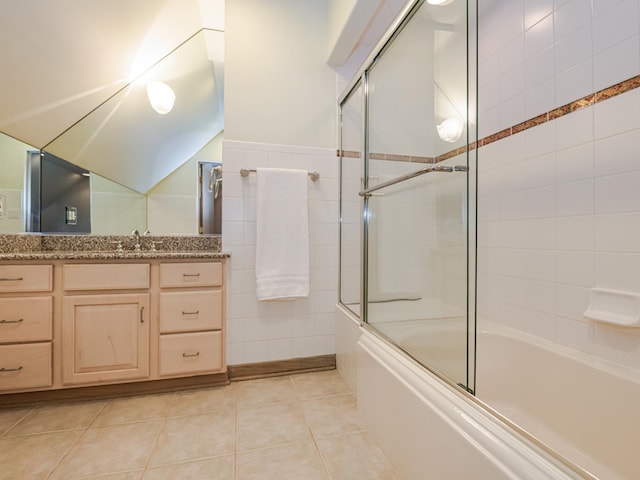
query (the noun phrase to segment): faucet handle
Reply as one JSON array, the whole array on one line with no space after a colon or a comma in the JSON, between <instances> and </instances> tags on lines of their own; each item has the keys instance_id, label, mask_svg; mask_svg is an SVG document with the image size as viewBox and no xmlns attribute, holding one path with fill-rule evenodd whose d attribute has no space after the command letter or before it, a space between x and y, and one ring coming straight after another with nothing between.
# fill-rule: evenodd
<instances>
[{"instance_id":1,"label":"faucet handle","mask_svg":"<svg viewBox=\"0 0 640 480\"><path fill-rule=\"evenodd\" d=\"M151 243L151 247L150 251L154 252L158 251L157 250L156 246L165 243L162 241L152 240Z\"/></svg>"}]
</instances>

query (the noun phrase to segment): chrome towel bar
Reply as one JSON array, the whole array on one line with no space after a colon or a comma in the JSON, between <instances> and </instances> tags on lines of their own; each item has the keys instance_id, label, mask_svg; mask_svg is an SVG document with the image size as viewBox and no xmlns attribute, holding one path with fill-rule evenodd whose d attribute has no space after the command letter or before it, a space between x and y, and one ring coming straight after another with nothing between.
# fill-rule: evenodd
<instances>
[{"instance_id":1,"label":"chrome towel bar","mask_svg":"<svg viewBox=\"0 0 640 480\"><path fill-rule=\"evenodd\" d=\"M454 166L436 165L431 165L421 169L395 178L359 192L359 196L366 197L371 196L373 192L422 175L427 173L436 172L449 172L459 171L464 172L468 171L468 167L461 165Z\"/></svg>"},{"instance_id":2,"label":"chrome towel bar","mask_svg":"<svg viewBox=\"0 0 640 480\"><path fill-rule=\"evenodd\" d=\"M242 177L246 177L251 173L255 173L257 169L252 169L245 167L244 167L240 169L240 174ZM316 171L311 171L313 172L308 172L308 174L311 180L315 182L316 181L320 178L320 174Z\"/></svg>"}]
</instances>

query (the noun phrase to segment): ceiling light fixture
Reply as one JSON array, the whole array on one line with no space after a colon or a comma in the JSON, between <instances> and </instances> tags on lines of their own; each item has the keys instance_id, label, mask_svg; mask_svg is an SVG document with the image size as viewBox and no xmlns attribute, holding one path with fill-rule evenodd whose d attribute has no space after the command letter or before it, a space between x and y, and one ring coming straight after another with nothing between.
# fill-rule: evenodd
<instances>
[{"instance_id":1,"label":"ceiling light fixture","mask_svg":"<svg viewBox=\"0 0 640 480\"><path fill-rule=\"evenodd\" d=\"M165 83L157 81L147 83L147 94L152 108L158 113L163 115L169 113L173 108L176 96L172 88Z\"/></svg>"},{"instance_id":2,"label":"ceiling light fixture","mask_svg":"<svg viewBox=\"0 0 640 480\"><path fill-rule=\"evenodd\" d=\"M446 4L450 2L450 0L427 0L427 3L431 5L442 5Z\"/></svg>"},{"instance_id":3,"label":"ceiling light fixture","mask_svg":"<svg viewBox=\"0 0 640 480\"><path fill-rule=\"evenodd\" d=\"M438 135L441 139L446 142L452 143L456 141L461 137L463 130L464 125L462 121L456 118L447 118L441 123L437 126Z\"/></svg>"}]
</instances>

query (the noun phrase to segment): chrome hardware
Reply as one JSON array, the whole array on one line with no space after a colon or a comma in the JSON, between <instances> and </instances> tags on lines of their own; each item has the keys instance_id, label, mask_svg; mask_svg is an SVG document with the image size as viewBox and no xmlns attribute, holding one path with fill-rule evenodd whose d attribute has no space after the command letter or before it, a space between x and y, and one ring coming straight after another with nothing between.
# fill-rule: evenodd
<instances>
[{"instance_id":1,"label":"chrome hardware","mask_svg":"<svg viewBox=\"0 0 640 480\"><path fill-rule=\"evenodd\" d=\"M14 372L19 371L23 369L23 366L20 366L16 368L10 368L0 367L0 373L7 372Z\"/></svg>"},{"instance_id":2,"label":"chrome hardware","mask_svg":"<svg viewBox=\"0 0 640 480\"><path fill-rule=\"evenodd\" d=\"M138 230L136 229L132 231L132 236L135 240L134 249L134 251L139 252L141 249L140 238L140 234Z\"/></svg>"},{"instance_id":3,"label":"chrome hardware","mask_svg":"<svg viewBox=\"0 0 640 480\"><path fill-rule=\"evenodd\" d=\"M141 324L144 323L144 307L143 305L140 309L140 322Z\"/></svg>"},{"instance_id":4,"label":"chrome hardware","mask_svg":"<svg viewBox=\"0 0 640 480\"><path fill-rule=\"evenodd\" d=\"M1 281L7 282L20 281L24 280L24 278L23 277L19 277L13 278L2 277L0 280Z\"/></svg>"},{"instance_id":5,"label":"chrome hardware","mask_svg":"<svg viewBox=\"0 0 640 480\"><path fill-rule=\"evenodd\" d=\"M197 311L182 311L182 315L197 315L199 314L199 310L195 310Z\"/></svg>"},{"instance_id":6,"label":"chrome hardware","mask_svg":"<svg viewBox=\"0 0 640 480\"><path fill-rule=\"evenodd\" d=\"M369 197L373 192L422 175L433 172L445 172L449 173L459 171L464 172L468 171L468 167L463 165L454 166L436 165L431 165L414 172L409 173L379 184L360 192L359 191L359 196L365 197Z\"/></svg>"},{"instance_id":7,"label":"chrome hardware","mask_svg":"<svg viewBox=\"0 0 640 480\"><path fill-rule=\"evenodd\" d=\"M157 250L156 246L164 243L165 242L161 241L152 240L151 243L151 249L149 249L153 252L156 252Z\"/></svg>"},{"instance_id":8,"label":"chrome hardware","mask_svg":"<svg viewBox=\"0 0 640 480\"><path fill-rule=\"evenodd\" d=\"M22 319L14 320L8 320L4 319L0 320L0 324L12 324L21 323L25 320L21 318Z\"/></svg>"},{"instance_id":9,"label":"chrome hardware","mask_svg":"<svg viewBox=\"0 0 640 480\"><path fill-rule=\"evenodd\" d=\"M197 352L194 354L188 354L184 353L182 354L183 358L196 357L198 357L200 353L201 352Z\"/></svg>"},{"instance_id":10,"label":"chrome hardware","mask_svg":"<svg viewBox=\"0 0 640 480\"><path fill-rule=\"evenodd\" d=\"M244 167L240 169L240 175L243 177L248 177L250 173L254 173L258 170L254 169L251 169L246 167ZM320 179L320 173L316 171L311 171L313 172L308 172L308 176L309 176L311 180L315 182Z\"/></svg>"}]
</instances>

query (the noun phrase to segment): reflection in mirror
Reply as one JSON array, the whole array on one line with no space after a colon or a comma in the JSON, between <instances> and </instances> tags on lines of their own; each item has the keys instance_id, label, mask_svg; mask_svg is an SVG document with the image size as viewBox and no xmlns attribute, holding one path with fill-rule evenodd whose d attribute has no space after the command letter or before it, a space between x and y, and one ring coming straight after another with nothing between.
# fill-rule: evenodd
<instances>
[{"instance_id":1,"label":"reflection in mirror","mask_svg":"<svg viewBox=\"0 0 640 480\"><path fill-rule=\"evenodd\" d=\"M146 193L200 150L223 129L222 107L218 90L222 89L220 73L221 65L217 58L223 38L223 32L201 30L141 76L44 147L48 152L141 193ZM160 114L152 108L146 86L154 82L163 82L175 92L175 103L168 113Z\"/></svg>"}]
</instances>

